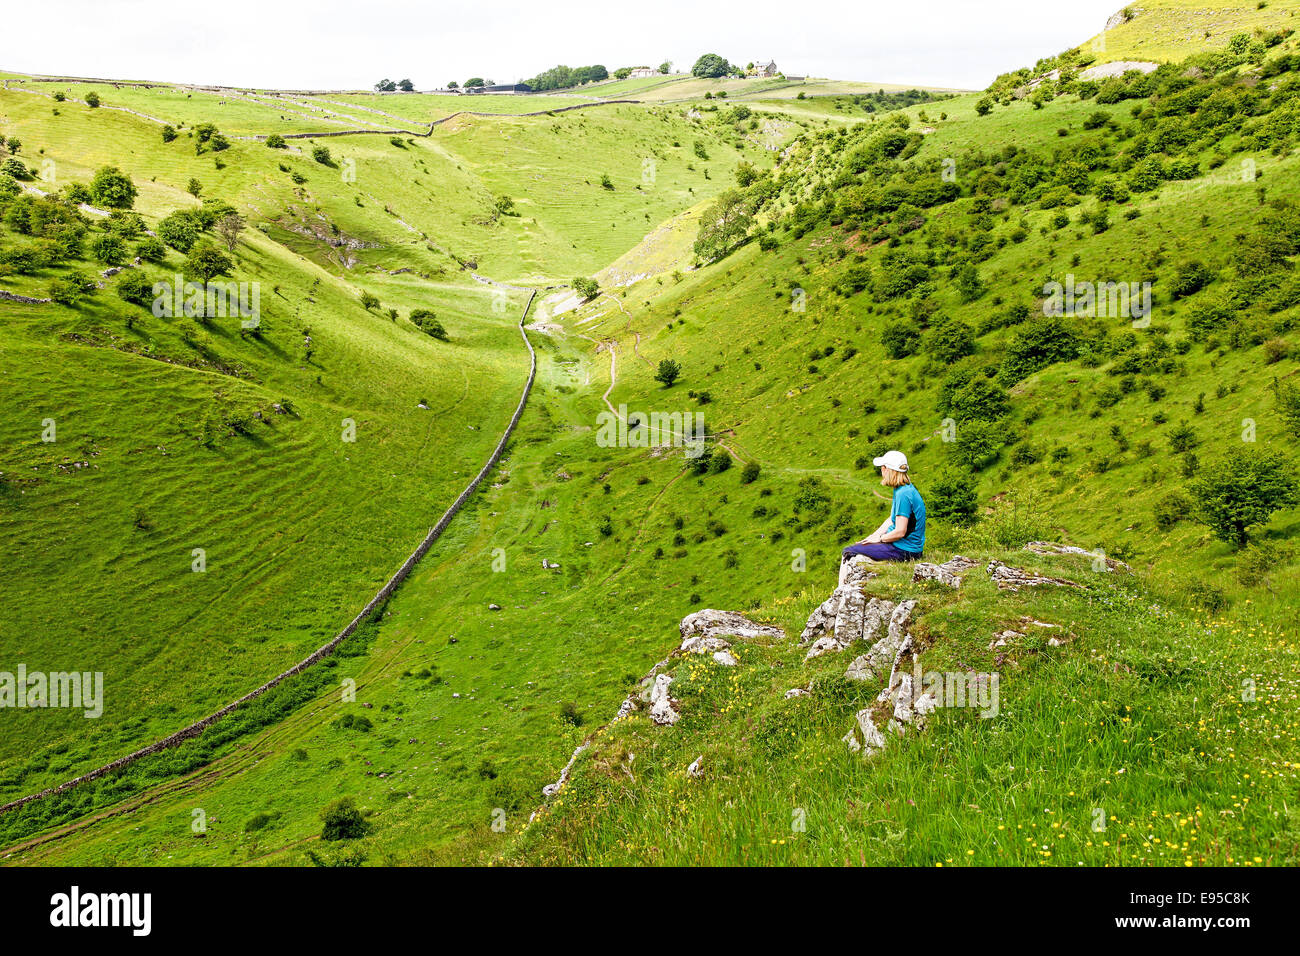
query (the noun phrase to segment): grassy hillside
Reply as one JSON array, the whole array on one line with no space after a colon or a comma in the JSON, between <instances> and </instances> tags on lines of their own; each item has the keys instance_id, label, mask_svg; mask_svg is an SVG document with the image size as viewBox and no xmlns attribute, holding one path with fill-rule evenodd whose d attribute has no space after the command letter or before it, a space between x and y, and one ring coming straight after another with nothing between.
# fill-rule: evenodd
<instances>
[{"instance_id":1,"label":"grassy hillside","mask_svg":"<svg viewBox=\"0 0 1300 956\"><path fill-rule=\"evenodd\" d=\"M83 789L0 817L0 841L17 863L514 863L1289 864L1300 854L1295 807L1297 523L1297 295L1300 63L1280 34L1263 48L1204 53L1145 75L1084 82L1068 71L1028 91L1028 72L1006 75L987 92L869 112L861 97L786 101L805 115L764 116L761 103L613 106L542 117L454 119L426 139L367 135L330 141L332 168L301 152L236 141L221 168L182 139L164 149L148 121L10 92L0 102L30 157L43 147L83 179L111 157L137 181L145 222L197 201L183 190L191 174L266 227L238 248L239 266L331 307L316 323L338 337L330 375L256 357L257 344L230 337L216 357L291 392L305 430L326 387L331 410L358 403L396 437L419 376L442 384L434 443L391 437L352 485L335 476L339 508L381 525L374 481L425 461L450 491L485 454L526 361L511 328L521 297L471 323L477 287L462 266L539 288L594 273L603 289L567 312L568 289L543 288L529 333L538 353L537 384L505 460L378 617L324 666L299 675L233 727ZM834 585L840 548L875 528L887 506L871 457L903 447L931 511L928 555L977 560L960 591L912 583L908 568L891 568L868 585L871 595L918 599L914 630L927 669L1001 672L1004 694L998 717L948 710L868 762L840 739L881 685L842 677L856 650L806 663L794 635ZM640 714L601 730L649 667L678 646L677 621L702 607L735 609L784 627L786 639L738 642L734 669L703 658L673 666L682 720L662 729ZM104 292L79 309L23 305L4 343L28 356L12 418L48 391L65 404L85 391L50 383L49 366L91 346L58 335L96 322L123 339L122 317L97 313ZM45 467L44 492L66 514L64 568L78 527L107 528L137 487L172 502L155 468L76 497L56 463L33 436L14 474ZM269 452L223 440L244 483L189 507L195 531L236 506L266 468L322 468L327 446L286 426ZM605 443L600 429L619 410L702 414L709 454ZM361 524L342 539L337 520L320 534L339 547L294 562L294 596L341 581L364 593L368 582L348 564L364 536L376 556L404 552ZM1150 311L1073 299L1053 308L1051 283L1149 284ZM1044 571L1085 587L999 592L982 570L990 559ZM1251 487L1249 468L1275 490L1239 539L1212 520ZM339 796L354 799L367 824L356 840L322 841L321 811ZM39 587L51 564L24 586L40 613L21 634L62 626L64 645L87 647ZM1132 572L1099 573L1090 560L1024 552L1028 540L1064 541L1127 562ZM451 337L442 344L411 326L407 310L431 295ZM155 568L132 581L176 614L194 609ZM202 642L153 646L156 671L194 669ZM998 649L989 643L1027 617L1060 627L1059 646L1030 633ZM575 746L587 740L568 785L525 827ZM38 293L63 267L3 277L5 289ZM264 672L275 657L248 638L243 678ZM19 793L64 765L36 760L11 785ZM233 532L253 554L268 525L252 519ZM104 157L73 153L86 129L102 130ZM78 383L106 390L110 366L88 363ZM37 518L18 513L10 540L33 540ZM737 231L707 242L724 209L740 217ZM385 381L390 353L409 341L412 356ZM273 594L237 604L247 614L288 600ZM655 379L662 359L681 364L675 385ZM74 578L76 602L102 584L90 574ZM183 472L195 483L226 472L194 464ZM163 427L133 410L131 435ZM103 560L128 552L125 526ZM356 304L361 289L380 297L378 310ZM336 383L354 362L367 377ZM170 328L140 318L162 343Z\"/></svg>"},{"instance_id":2,"label":"grassy hillside","mask_svg":"<svg viewBox=\"0 0 1300 956\"><path fill-rule=\"evenodd\" d=\"M1192 53L1223 49L1235 35L1296 28L1295 18L1300 6L1292 0L1163 0L1140 0L1117 10L1114 25L1080 45L1080 49L1095 54L1097 63L1120 61L1178 61Z\"/></svg>"}]
</instances>

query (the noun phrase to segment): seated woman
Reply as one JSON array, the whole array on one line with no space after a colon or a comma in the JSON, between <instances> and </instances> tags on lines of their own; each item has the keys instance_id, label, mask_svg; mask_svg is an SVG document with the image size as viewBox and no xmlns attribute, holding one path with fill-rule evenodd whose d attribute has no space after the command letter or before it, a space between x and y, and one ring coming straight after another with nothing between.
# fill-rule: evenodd
<instances>
[{"instance_id":1,"label":"seated woman","mask_svg":"<svg viewBox=\"0 0 1300 956\"><path fill-rule=\"evenodd\" d=\"M926 513L925 504L909 477L907 458L901 451L892 450L872 461L874 465L881 468L882 484L893 489L891 513L888 519L866 539L843 549L842 562L855 555L862 555L873 561L912 561L921 558L924 546Z\"/></svg>"}]
</instances>

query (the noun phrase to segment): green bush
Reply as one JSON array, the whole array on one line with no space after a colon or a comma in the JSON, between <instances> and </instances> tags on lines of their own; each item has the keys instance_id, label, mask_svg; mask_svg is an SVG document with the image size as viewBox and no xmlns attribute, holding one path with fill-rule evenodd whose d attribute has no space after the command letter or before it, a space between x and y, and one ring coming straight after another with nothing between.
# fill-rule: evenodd
<instances>
[{"instance_id":1,"label":"green bush","mask_svg":"<svg viewBox=\"0 0 1300 956\"><path fill-rule=\"evenodd\" d=\"M144 307L150 305L153 299L152 283L139 269L132 269L123 271L116 285L116 292L119 297L127 302Z\"/></svg>"},{"instance_id":2,"label":"green bush","mask_svg":"<svg viewBox=\"0 0 1300 956\"><path fill-rule=\"evenodd\" d=\"M129 177L116 167L102 167L94 175L89 188L95 204L102 207L128 209L132 207L138 191Z\"/></svg>"},{"instance_id":3,"label":"green bush","mask_svg":"<svg viewBox=\"0 0 1300 956\"><path fill-rule=\"evenodd\" d=\"M350 797L345 797L334 801L324 808L320 814L323 824L320 839L328 841L362 838L369 830L369 825Z\"/></svg>"},{"instance_id":4,"label":"green bush","mask_svg":"<svg viewBox=\"0 0 1300 956\"><path fill-rule=\"evenodd\" d=\"M1274 512L1296 504L1300 497L1291 465L1279 455L1253 450L1244 450L1227 456L1204 470L1191 486L1194 519L1210 528L1215 536L1239 549L1247 543L1251 528L1265 523Z\"/></svg>"},{"instance_id":5,"label":"green bush","mask_svg":"<svg viewBox=\"0 0 1300 956\"><path fill-rule=\"evenodd\" d=\"M974 521L978 508L978 501L973 477L969 473L954 469L944 469L929 484L924 496L928 514L933 517L950 520L953 524L968 524Z\"/></svg>"},{"instance_id":6,"label":"green bush","mask_svg":"<svg viewBox=\"0 0 1300 956\"><path fill-rule=\"evenodd\" d=\"M410 314L411 322L431 336L442 341L448 341L448 334L434 312L427 309L414 309Z\"/></svg>"}]
</instances>

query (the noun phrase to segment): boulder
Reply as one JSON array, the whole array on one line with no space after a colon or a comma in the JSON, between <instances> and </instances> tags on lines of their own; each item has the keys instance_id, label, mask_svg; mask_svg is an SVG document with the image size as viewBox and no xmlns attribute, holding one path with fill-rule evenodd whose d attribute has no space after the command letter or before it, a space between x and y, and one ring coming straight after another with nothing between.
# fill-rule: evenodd
<instances>
[{"instance_id":1,"label":"boulder","mask_svg":"<svg viewBox=\"0 0 1300 956\"><path fill-rule=\"evenodd\" d=\"M963 574L976 566L976 562L958 554L942 565L922 562L916 564L912 580L915 584L925 580L934 580L953 588L960 587Z\"/></svg>"},{"instance_id":2,"label":"boulder","mask_svg":"<svg viewBox=\"0 0 1300 956\"><path fill-rule=\"evenodd\" d=\"M701 768L702 756L701 754L689 765L686 772L688 777L694 778L703 777L703 772Z\"/></svg>"},{"instance_id":3,"label":"boulder","mask_svg":"<svg viewBox=\"0 0 1300 956\"><path fill-rule=\"evenodd\" d=\"M684 618L679 625L680 634L683 639L694 637L715 637L721 635L750 639L761 637L776 638L784 638L784 631L779 627L771 625L762 625L751 621L739 613L712 609L705 609L693 613Z\"/></svg>"},{"instance_id":4,"label":"boulder","mask_svg":"<svg viewBox=\"0 0 1300 956\"><path fill-rule=\"evenodd\" d=\"M1005 564L995 559L988 564L986 571L1000 590L1018 591L1023 587L1033 587L1047 585L1085 589L1083 585L1068 580L1041 575Z\"/></svg>"}]
</instances>

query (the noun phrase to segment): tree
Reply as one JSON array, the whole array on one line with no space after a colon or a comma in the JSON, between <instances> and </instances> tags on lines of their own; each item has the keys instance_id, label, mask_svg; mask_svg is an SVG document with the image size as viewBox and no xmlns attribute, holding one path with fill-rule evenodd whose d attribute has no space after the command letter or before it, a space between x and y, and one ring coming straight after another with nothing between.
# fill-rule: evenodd
<instances>
[{"instance_id":1,"label":"tree","mask_svg":"<svg viewBox=\"0 0 1300 956\"><path fill-rule=\"evenodd\" d=\"M749 201L741 191L733 188L723 192L714 203L704 212L694 248L695 255L704 260L717 259L729 252L745 238L752 224L753 216Z\"/></svg>"},{"instance_id":2,"label":"tree","mask_svg":"<svg viewBox=\"0 0 1300 956\"><path fill-rule=\"evenodd\" d=\"M196 178L191 177L187 184L187 191L196 198L199 198L202 192L202 183Z\"/></svg>"},{"instance_id":3,"label":"tree","mask_svg":"<svg viewBox=\"0 0 1300 956\"><path fill-rule=\"evenodd\" d=\"M459 85L457 81L453 80L447 84L447 88L453 90L458 89Z\"/></svg>"},{"instance_id":4,"label":"tree","mask_svg":"<svg viewBox=\"0 0 1300 956\"><path fill-rule=\"evenodd\" d=\"M398 85L390 79L385 78L375 84L374 88L379 92L391 92L396 91Z\"/></svg>"},{"instance_id":5,"label":"tree","mask_svg":"<svg viewBox=\"0 0 1300 956\"><path fill-rule=\"evenodd\" d=\"M671 68L672 64L671 61L665 61L659 65L658 72L665 75L671 72Z\"/></svg>"},{"instance_id":6,"label":"tree","mask_svg":"<svg viewBox=\"0 0 1300 956\"><path fill-rule=\"evenodd\" d=\"M234 253L240 234L245 226L245 220L238 213L230 212L221 218L216 225L216 229L226 246L228 251Z\"/></svg>"},{"instance_id":7,"label":"tree","mask_svg":"<svg viewBox=\"0 0 1300 956\"><path fill-rule=\"evenodd\" d=\"M414 92L414 83L408 78L398 81L397 86L398 89L403 92Z\"/></svg>"},{"instance_id":8,"label":"tree","mask_svg":"<svg viewBox=\"0 0 1300 956\"><path fill-rule=\"evenodd\" d=\"M572 286L583 302L593 299L600 292L598 283L594 278L578 277L572 280Z\"/></svg>"},{"instance_id":9,"label":"tree","mask_svg":"<svg viewBox=\"0 0 1300 956\"><path fill-rule=\"evenodd\" d=\"M91 194L96 204L103 207L127 209L131 208L137 195L137 191L130 178L116 167L102 167L95 174L90 185Z\"/></svg>"},{"instance_id":10,"label":"tree","mask_svg":"<svg viewBox=\"0 0 1300 956\"><path fill-rule=\"evenodd\" d=\"M1202 471L1191 487L1194 519L1209 527L1217 537L1239 549L1247 544L1250 528L1265 523L1274 512L1300 502L1296 480L1288 463L1279 455L1243 448Z\"/></svg>"},{"instance_id":11,"label":"tree","mask_svg":"<svg viewBox=\"0 0 1300 956\"><path fill-rule=\"evenodd\" d=\"M199 236L201 229L192 211L188 210L176 210L160 221L156 231L159 238L168 245L183 253L188 253Z\"/></svg>"},{"instance_id":12,"label":"tree","mask_svg":"<svg viewBox=\"0 0 1300 956\"><path fill-rule=\"evenodd\" d=\"M410 321L423 331L435 338L442 341L448 341L448 336L444 327L438 319L433 311L426 309L415 309L410 314Z\"/></svg>"},{"instance_id":13,"label":"tree","mask_svg":"<svg viewBox=\"0 0 1300 956\"><path fill-rule=\"evenodd\" d=\"M665 358L660 361L654 379L662 384L666 387L670 387L677 381L681 374L681 367L679 363L672 359Z\"/></svg>"},{"instance_id":14,"label":"tree","mask_svg":"<svg viewBox=\"0 0 1300 956\"><path fill-rule=\"evenodd\" d=\"M927 510L932 517L949 519L953 524L967 524L973 521L978 509L978 501L973 478L967 473L954 469L946 469L937 475L929 485L927 493Z\"/></svg>"},{"instance_id":15,"label":"tree","mask_svg":"<svg viewBox=\"0 0 1300 956\"><path fill-rule=\"evenodd\" d=\"M190 275L197 277L205 285L218 275L228 275L233 267L232 261L213 244L206 240L195 244L186 260L185 268Z\"/></svg>"},{"instance_id":16,"label":"tree","mask_svg":"<svg viewBox=\"0 0 1300 956\"><path fill-rule=\"evenodd\" d=\"M715 78L724 76L731 71L731 67L727 60L716 54L709 53L703 55L698 58L692 69L692 74L697 77L704 78Z\"/></svg>"},{"instance_id":17,"label":"tree","mask_svg":"<svg viewBox=\"0 0 1300 956\"><path fill-rule=\"evenodd\" d=\"M87 93L85 102L90 109L98 108L101 104L100 98L96 92L92 91Z\"/></svg>"},{"instance_id":18,"label":"tree","mask_svg":"<svg viewBox=\"0 0 1300 956\"><path fill-rule=\"evenodd\" d=\"M993 109L993 101L988 97L984 97L976 103L975 109L979 116L986 116Z\"/></svg>"},{"instance_id":19,"label":"tree","mask_svg":"<svg viewBox=\"0 0 1300 956\"><path fill-rule=\"evenodd\" d=\"M485 84L482 77L473 77L466 80L464 86L467 88L483 87Z\"/></svg>"}]
</instances>

